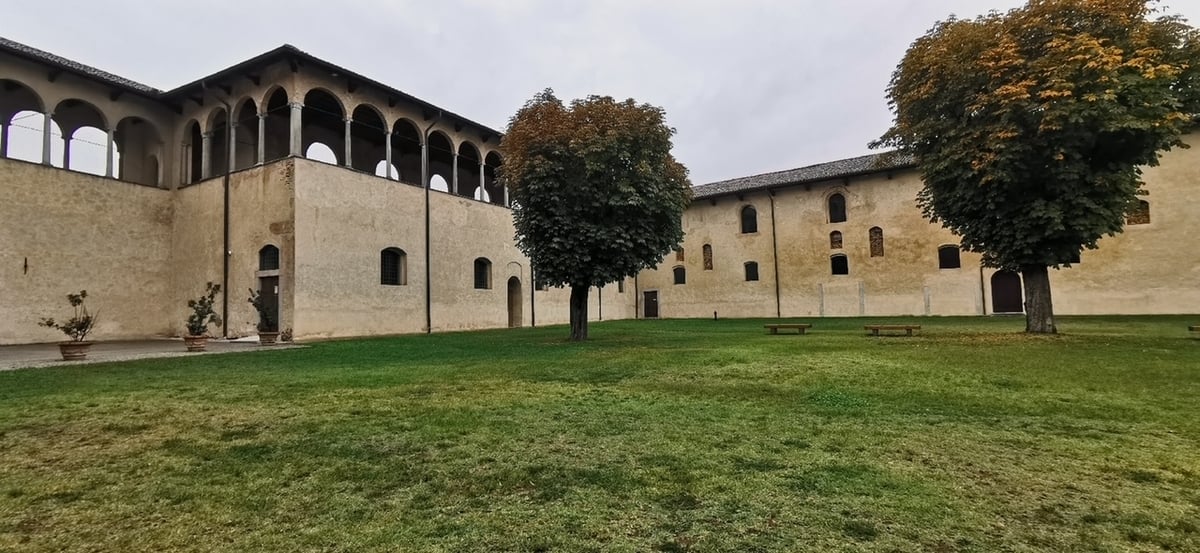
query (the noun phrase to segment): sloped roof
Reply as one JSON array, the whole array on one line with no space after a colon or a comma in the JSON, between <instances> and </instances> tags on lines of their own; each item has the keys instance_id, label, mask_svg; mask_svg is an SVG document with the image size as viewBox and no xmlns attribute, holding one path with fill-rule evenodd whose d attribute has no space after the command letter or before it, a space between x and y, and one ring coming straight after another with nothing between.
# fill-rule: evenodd
<instances>
[{"instance_id":1,"label":"sloped roof","mask_svg":"<svg viewBox=\"0 0 1200 553\"><path fill-rule=\"evenodd\" d=\"M156 97L162 94L160 90L75 61L59 56L4 38L0 36L0 51L4 51L17 56L48 65L111 85L148 96Z\"/></svg>"},{"instance_id":2,"label":"sloped roof","mask_svg":"<svg viewBox=\"0 0 1200 553\"><path fill-rule=\"evenodd\" d=\"M698 186L693 189L695 199L702 199L769 189L773 188L824 181L914 167L915 163L911 157L895 151L890 151L829 162L793 169L731 179Z\"/></svg>"}]
</instances>

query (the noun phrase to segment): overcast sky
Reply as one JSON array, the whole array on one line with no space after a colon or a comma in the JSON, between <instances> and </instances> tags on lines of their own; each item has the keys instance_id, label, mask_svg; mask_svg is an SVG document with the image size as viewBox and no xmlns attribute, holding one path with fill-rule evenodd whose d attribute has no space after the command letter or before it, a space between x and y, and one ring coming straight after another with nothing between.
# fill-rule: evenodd
<instances>
[{"instance_id":1,"label":"overcast sky","mask_svg":"<svg viewBox=\"0 0 1200 553\"><path fill-rule=\"evenodd\" d=\"M533 94L550 86L563 100L599 93L665 107L669 124L677 129L674 155L690 169L694 185L870 153L866 144L886 130L891 120L884 94L890 74L911 42L948 14L969 18L992 9L1006 10L1022 3L1018 0L775 0L611 0L367 0L264 2L250 0L187 2L133 0L9 2L0 21L0 35L162 89L171 89L286 43L502 131L509 117ZM1168 10L1200 22L1200 1L1167 0Z\"/></svg>"}]
</instances>

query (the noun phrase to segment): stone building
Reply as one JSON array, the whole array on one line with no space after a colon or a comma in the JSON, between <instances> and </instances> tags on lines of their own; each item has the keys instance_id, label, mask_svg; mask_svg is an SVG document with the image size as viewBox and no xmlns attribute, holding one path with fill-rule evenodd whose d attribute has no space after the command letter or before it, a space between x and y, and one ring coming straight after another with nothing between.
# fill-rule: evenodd
<instances>
[{"instance_id":1,"label":"stone building","mask_svg":"<svg viewBox=\"0 0 1200 553\"><path fill-rule=\"evenodd\" d=\"M246 300L251 289L263 290L280 324L299 339L566 323L569 292L536 289L528 261L515 246L511 212L495 174L503 159L498 131L287 45L166 92L14 42L0 41L0 344L59 340L59 333L35 325L41 317L63 315L66 293L87 289L91 308L99 312L98 340L179 335L189 299L200 295L206 282L222 283L227 336L253 335L257 316ZM976 256L958 253L952 234L923 220L913 203L920 181L911 166L878 155L702 186L685 217L685 246L656 269L592 293L591 318L829 316L903 314L983 314L1020 310L1019 277L980 269ZM1148 171L1147 211L1128 230L1053 277L1056 308L1063 313L1159 313L1200 311L1200 249L1181 246L1200 224L1197 202L1185 192L1200 179L1196 149L1169 153L1161 166Z\"/></svg>"}]
</instances>

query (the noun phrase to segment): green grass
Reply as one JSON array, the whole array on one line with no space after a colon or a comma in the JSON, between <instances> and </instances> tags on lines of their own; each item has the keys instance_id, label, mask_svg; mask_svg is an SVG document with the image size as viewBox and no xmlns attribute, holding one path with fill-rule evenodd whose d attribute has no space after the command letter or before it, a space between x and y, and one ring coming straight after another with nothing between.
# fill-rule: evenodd
<instances>
[{"instance_id":1,"label":"green grass","mask_svg":"<svg viewBox=\"0 0 1200 553\"><path fill-rule=\"evenodd\" d=\"M1183 317L1062 318L1060 337L1022 336L1022 319L930 318L917 338L868 338L860 320L817 319L811 336L768 336L757 321L628 321L593 324L591 343L566 344L562 327L332 342L301 349L0 373L0 551L729 551L1200 551L1200 341L1188 338Z\"/></svg>"}]
</instances>

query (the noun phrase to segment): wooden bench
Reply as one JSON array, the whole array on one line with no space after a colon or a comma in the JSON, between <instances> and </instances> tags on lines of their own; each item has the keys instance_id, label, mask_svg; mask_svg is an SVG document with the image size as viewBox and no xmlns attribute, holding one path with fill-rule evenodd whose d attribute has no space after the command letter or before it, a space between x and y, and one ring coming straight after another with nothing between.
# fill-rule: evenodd
<instances>
[{"instance_id":1,"label":"wooden bench","mask_svg":"<svg viewBox=\"0 0 1200 553\"><path fill-rule=\"evenodd\" d=\"M802 335L806 333L806 330L812 328L811 324L796 323L792 324L765 324L764 327L768 329L770 334L774 335L779 334L779 329L794 329L798 331L798 334Z\"/></svg>"},{"instance_id":2,"label":"wooden bench","mask_svg":"<svg viewBox=\"0 0 1200 553\"><path fill-rule=\"evenodd\" d=\"M920 330L921 326L919 325L865 325L865 329L869 331L871 336L879 336L881 331L905 331L907 336L912 336L914 330Z\"/></svg>"}]
</instances>

